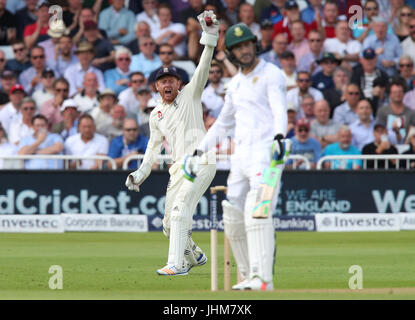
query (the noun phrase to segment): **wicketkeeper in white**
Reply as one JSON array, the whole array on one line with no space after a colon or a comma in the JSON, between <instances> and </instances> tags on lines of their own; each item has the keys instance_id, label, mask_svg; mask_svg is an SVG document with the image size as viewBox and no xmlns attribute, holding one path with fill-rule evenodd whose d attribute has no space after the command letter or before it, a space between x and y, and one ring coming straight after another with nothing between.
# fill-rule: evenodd
<instances>
[{"instance_id":1,"label":"wicketkeeper in white","mask_svg":"<svg viewBox=\"0 0 415 320\"><path fill-rule=\"evenodd\" d=\"M192 157L187 157L185 163L186 171L197 175L199 165L205 153L215 146L234 129L235 151L231 158L231 169L228 182L227 200L222 201L225 233L229 239L238 268L244 280L231 288L235 290L273 290L273 270L275 251L275 234L271 214L262 219L254 218L253 213L257 197L261 176L273 160L282 171L291 147L290 141L284 139L287 126L286 97L286 82L281 70L272 64L256 57L256 37L244 23L232 25L226 32L225 43L229 55L240 67L238 74L231 79L227 89L224 106L218 118L197 148ZM278 192L278 188L272 196L271 208L275 208Z\"/></svg>"},{"instance_id":2,"label":"wicketkeeper in white","mask_svg":"<svg viewBox=\"0 0 415 320\"><path fill-rule=\"evenodd\" d=\"M156 76L156 87L162 98L150 115L149 123L150 129L150 137L141 167L127 177L126 184L129 190L139 191L139 187L150 174L151 168L159 153L164 137L172 150L172 159L174 163L169 170L170 178L167 188L165 210L163 221L163 232L169 239L169 249L167 265L156 272L160 275L186 275L192 267L206 264L207 258L203 252L193 241L191 237L193 214L200 199L213 180L216 170L215 163L209 164L206 155L201 162L197 177L185 176L182 168L185 154L192 154L206 133L203 121L203 114L201 102L201 96L207 81L214 49L218 38L219 23L212 11L205 11L197 17L203 29L200 43L205 46L198 65L190 82L179 92L180 78L174 67L162 68ZM210 24L208 27L206 21Z\"/></svg>"}]
</instances>

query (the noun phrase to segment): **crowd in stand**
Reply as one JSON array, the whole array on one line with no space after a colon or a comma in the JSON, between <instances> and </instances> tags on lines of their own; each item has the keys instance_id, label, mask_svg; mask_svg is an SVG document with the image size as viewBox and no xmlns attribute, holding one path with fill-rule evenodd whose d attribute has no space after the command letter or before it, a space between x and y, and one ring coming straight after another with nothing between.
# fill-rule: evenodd
<instances>
[{"instance_id":1,"label":"crowd in stand","mask_svg":"<svg viewBox=\"0 0 415 320\"><path fill-rule=\"evenodd\" d=\"M239 22L245 23L257 37L259 56L282 69L287 82L287 112L289 121L287 135L293 142L293 153L307 158L313 168L321 157L328 155L367 155L415 154L415 0L188 0L0 0L0 155L62 155L85 156L103 155L112 157L118 169L129 155L145 153L149 135L148 119L159 98L154 81L158 69L175 65L184 87L192 77L191 71L177 66L181 60L197 63L203 48L199 43L201 28L196 17L204 10L213 10L220 21L219 38L209 74L209 80L202 97L206 130L212 125L220 113L229 80L239 69L225 53L225 34L228 27ZM400 167L415 167L415 161L405 162L389 161L335 160L324 162L324 168L345 169ZM24 160L24 167L28 169L63 169L65 164L60 160ZM79 160L70 162L69 168L98 169L104 164L97 160ZM217 154L232 154L232 135L217 147ZM0 169L16 166L16 162L0 160ZM286 165L303 168L302 160L292 160ZM229 162L218 162L218 169L229 169ZM162 153L170 153L169 145L164 141ZM137 168L137 161L131 161L128 168ZM110 161L104 165L112 168Z\"/></svg>"}]
</instances>

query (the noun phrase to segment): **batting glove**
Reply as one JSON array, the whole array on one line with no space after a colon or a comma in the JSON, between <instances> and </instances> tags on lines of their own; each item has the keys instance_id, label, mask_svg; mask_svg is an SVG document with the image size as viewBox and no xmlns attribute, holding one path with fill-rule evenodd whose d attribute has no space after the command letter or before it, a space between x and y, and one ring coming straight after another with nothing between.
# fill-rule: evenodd
<instances>
[{"instance_id":1,"label":"batting glove","mask_svg":"<svg viewBox=\"0 0 415 320\"><path fill-rule=\"evenodd\" d=\"M284 138L282 134L277 134L274 139L271 150L272 159L272 163L273 165L284 164L287 160L291 152L292 148L292 143L290 139L284 139Z\"/></svg>"},{"instance_id":2,"label":"batting glove","mask_svg":"<svg viewBox=\"0 0 415 320\"><path fill-rule=\"evenodd\" d=\"M184 172L184 177L190 181L193 182L200 168L201 160L201 152L197 150L196 150L193 155L194 156L186 156L184 160L184 164L183 164L182 168Z\"/></svg>"},{"instance_id":3,"label":"batting glove","mask_svg":"<svg viewBox=\"0 0 415 320\"><path fill-rule=\"evenodd\" d=\"M126 186L130 191L134 191L138 192L140 191L139 186L143 183L150 173L151 171L151 167L150 169L146 166L144 166L139 169L128 175L128 176L125 183Z\"/></svg>"},{"instance_id":4,"label":"batting glove","mask_svg":"<svg viewBox=\"0 0 415 320\"><path fill-rule=\"evenodd\" d=\"M216 46L219 34L219 22L216 17L212 10L208 10L210 11L205 11L197 16L198 19L203 31L200 40L200 44L214 47ZM209 27L204 19L208 17L212 20L212 23Z\"/></svg>"}]
</instances>

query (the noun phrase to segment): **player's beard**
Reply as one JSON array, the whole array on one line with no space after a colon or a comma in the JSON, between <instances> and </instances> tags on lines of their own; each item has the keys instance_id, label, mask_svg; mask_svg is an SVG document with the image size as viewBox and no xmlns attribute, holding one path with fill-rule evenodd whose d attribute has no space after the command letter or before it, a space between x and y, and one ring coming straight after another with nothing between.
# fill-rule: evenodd
<instances>
[{"instance_id":1,"label":"player's beard","mask_svg":"<svg viewBox=\"0 0 415 320\"><path fill-rule=\"evenodd\" d=\"M256 60L256 58L255 54L252 54L251 59L249 61L245 62L243 62L239 59L238 58L238 63L241 67L243 69L247 69L251 68L254 64ZM249 55L251 55L250 53Z\"/></svg>"}]
</instances>

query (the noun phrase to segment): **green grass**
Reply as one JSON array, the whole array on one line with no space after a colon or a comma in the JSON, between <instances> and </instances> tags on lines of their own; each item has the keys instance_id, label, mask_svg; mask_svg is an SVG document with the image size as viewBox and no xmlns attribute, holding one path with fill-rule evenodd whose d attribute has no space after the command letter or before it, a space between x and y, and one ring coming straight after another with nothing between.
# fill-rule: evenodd
<instances>
[{"instance_id":1,"label":"green grass","mask_svg":"<svg viewBox=\"0 0 415 320\"><path fill-rule=\"evenodd\" d=\"M174 277L160 277L154 271L163 266L167 259L168 241L161 233L75 233L53 234L0 234L0 299L206 299L415 299L415 232L395 232L349 233L323 233L289 232L277 234L277 256L274 283L276 290L272 292L220 292L214 293L210 292L210 264L192 270L188 276ZM351 276L348 272L350 265L360 265L363 269L363 290L350 290L347 285ZM50 290L47 283L52 275L47 272L52 264L63 267L63 290ZM196 242L210 256L209 233L195 232L193 236ZM219 234L219 280L221 289L223 281L223 237ZM233 267L232 284L237 279Z\"/></svg>"}]
</instances>

